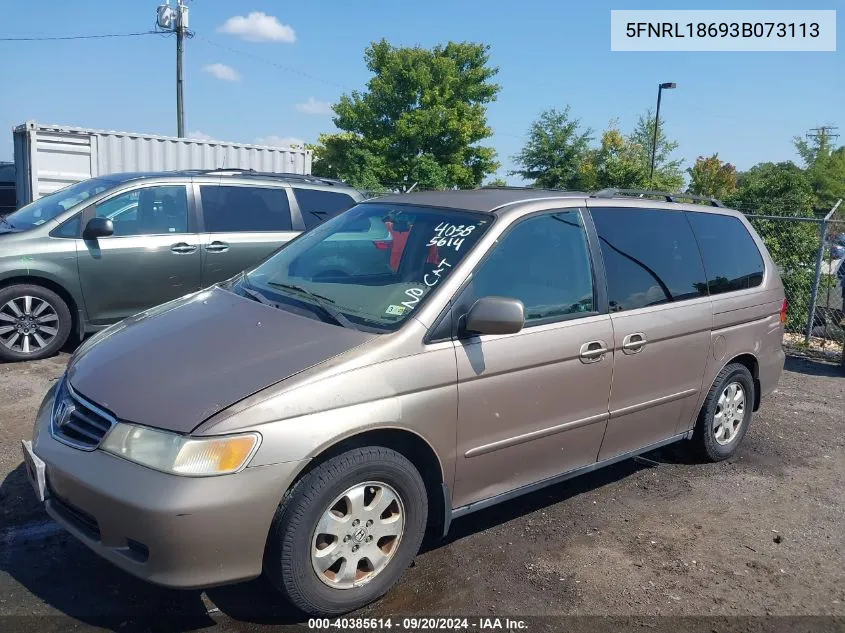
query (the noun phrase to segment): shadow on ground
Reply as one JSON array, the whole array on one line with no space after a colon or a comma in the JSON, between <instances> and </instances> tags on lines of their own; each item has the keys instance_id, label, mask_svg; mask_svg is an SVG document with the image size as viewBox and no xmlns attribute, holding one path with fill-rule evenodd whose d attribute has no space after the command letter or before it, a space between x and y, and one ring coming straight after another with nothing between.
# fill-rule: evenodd
<instances>
[{"instance_id":1,"label":"shadow on ground","mask_svg":"<svg viewBox=\"0 0 845 633\"><path fill-rule=\"evenodd\" d=\"M785 370L798 373L812 376L835 377L845 377L845 367L835 363L807 357L789 355L786 359L785 364Z\"/></svg>"}]
</instances>

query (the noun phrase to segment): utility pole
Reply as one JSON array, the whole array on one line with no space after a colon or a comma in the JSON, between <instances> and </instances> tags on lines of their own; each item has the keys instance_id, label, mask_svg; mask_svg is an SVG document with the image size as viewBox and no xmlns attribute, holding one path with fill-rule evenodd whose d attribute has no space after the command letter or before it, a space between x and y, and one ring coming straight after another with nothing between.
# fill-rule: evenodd
<instances>
[{"instance_id":1,"label":"utility pole","mask_svg":"<svg viewBox=\"0 0 845 633\"><path fill-rule=\"evenodd\" d=\"M175 10L169 6L169 0L165 0L165 4L161 5L157 8L157 24L159 28L168 31L174 31L176 35L176 93L177 125L177 135L181 138L185 136L183 93L183 61L184 39L188 31L188 8L184 0L177 0L177 5Z\"/></svg>"},{"instance_id":2,"label":"utility pole","mask_svg":"<svg viewBox=\"0 0 845 633\"><path fill-rule=\"evenodd\" d=\"M176 87L177 109L177 133L178 137L183 138L185 134L184 123L183 92L183 54L184 40L183 9L182 0L178 0L177 18L176 25L177 57L176 62Z\"/></svg>"},{"instance_id":3,"label":"utility pole","mask_svg":"<svg viewBox=\"0 0 845 633\"><path fill-rule=\"evenodd\" d=\"M805 136L808 138L817 139L821 138L827 140L835 140L840 136L838 133L838 126L822 126L815 128L811 128L809 132Z\"/></svg>"}]
</instances>

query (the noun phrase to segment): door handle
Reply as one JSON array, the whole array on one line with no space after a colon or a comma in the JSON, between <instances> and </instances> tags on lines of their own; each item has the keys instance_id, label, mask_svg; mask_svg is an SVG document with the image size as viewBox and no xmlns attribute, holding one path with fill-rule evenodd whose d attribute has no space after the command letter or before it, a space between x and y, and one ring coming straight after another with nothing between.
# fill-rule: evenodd
<instances>
[{"instance_id":1,"label":"door handle","mask_svg":"<svg viewBox=\"0 0 845 633\"><path fill-rule=\"evenodd\" d=\"M206 246L205 249L208 252L215 253L224 252L229 249L229 244L224 242L215 240Z\"/></svg>"},{"instance_id":2,"label":"door handle","mask_svg":"<svg viewBox=\"0 0 845 633\"><path fill-rule=\"evenodd\" d=\"M647 343L647 339L643 333L633 333L623 337L622 348L624 354L636 354L643 350Z\"/></svg>"},{"instance_id":3,"label":"door handle","mask_svg":"<svg viewBox=\"0 0 845 633\"><path fill-rule=\"evenodd\" d=\"M194 252L197 250L197 246L188 244L184 242L180 242L171 246L170 251L179 254L189 254Z\"/></svg>"},{"instance_id":4,"label":"door handle","mask_svg":"<svg viewBox=\"0 0 845 633\"><path fill-rule=\"evenodd\" d=\"M585 343L581 346L579 355L581 362L586 364L598 362L602 360L605 354L609 351L606 342L602 340L597 340Z\"/></svg>"}]
</instances>

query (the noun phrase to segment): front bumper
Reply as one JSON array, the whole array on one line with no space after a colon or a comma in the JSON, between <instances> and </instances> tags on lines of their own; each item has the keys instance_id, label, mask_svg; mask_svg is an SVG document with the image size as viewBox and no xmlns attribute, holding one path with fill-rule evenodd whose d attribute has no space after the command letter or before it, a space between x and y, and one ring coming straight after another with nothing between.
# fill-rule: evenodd
<instances>
[{"instance_id":1,"label":"front bumper","mask_svg":"<svg viewBox=\"0 0 845 633\"><path fill-rule=\"evenodd\" d=\"M294 462L248 468L232 475L190 478L158 472L97 450L89 452L77 450L55 440L49 430L53 393L51 389L40 408L35 427L32 449L38 460L44 461L45 507L49 515L98 554L133 575L160 585L183 588L206 587L254 578L261 573L264 549L271 522L282 496L304 463Z\"/></svg>"}]
</instances>

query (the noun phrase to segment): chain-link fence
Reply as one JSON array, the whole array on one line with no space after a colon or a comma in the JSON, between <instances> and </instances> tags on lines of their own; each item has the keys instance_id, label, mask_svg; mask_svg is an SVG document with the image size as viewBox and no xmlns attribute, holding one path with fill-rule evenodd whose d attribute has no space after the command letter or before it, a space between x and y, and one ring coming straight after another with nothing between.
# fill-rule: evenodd
<instances>
[{"instance_id":1,"label":"chain-link fence","mask_svg":"<svg viewBox=\"0 0 845 633\"><path fill-rule=\"evenodd\" d=\"M817 351L836 359L842 358L845 341L845 314L843 310L843 297L845 281L845 218L836 207L823 218L745 214L764 241L780 272L789 306L784 343L787 347Z\"/></svg>"}]
</instances>

